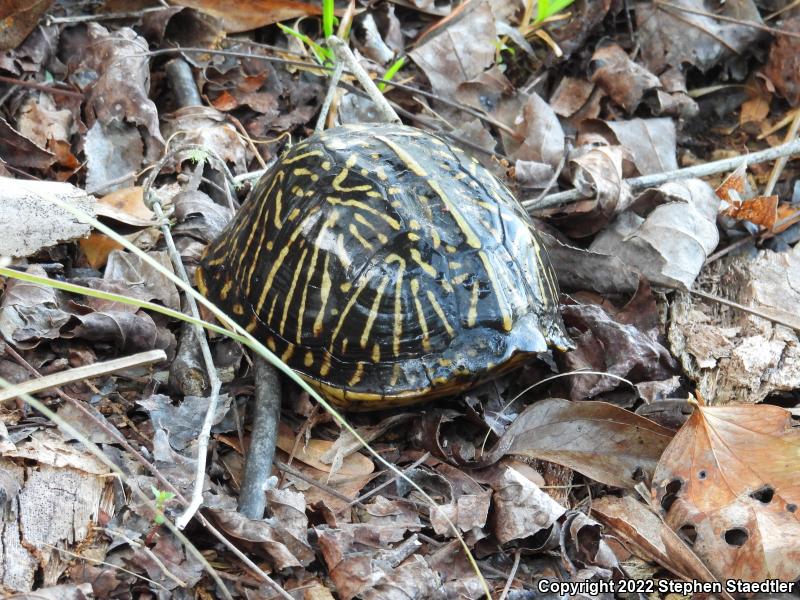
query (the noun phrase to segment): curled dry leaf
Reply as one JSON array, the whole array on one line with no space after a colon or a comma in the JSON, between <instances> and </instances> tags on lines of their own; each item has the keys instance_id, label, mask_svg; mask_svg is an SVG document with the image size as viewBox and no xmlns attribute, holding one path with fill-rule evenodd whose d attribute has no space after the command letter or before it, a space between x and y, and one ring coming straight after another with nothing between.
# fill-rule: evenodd
<instances>
[{"instance_id":1,"label":"curled dry leaf","mask_svg":"<svg viewBox=\"0 0 800 600\"><path fill-rule=\"evenodd\" d=\"M306 502L302 494L286 489L269 489L267 493L267 501L270 518L264 519L249 519L235 511L218 508L210 511L221 528L229 535L249 543L256 549L270 558L277 569L306 566L316 558L307 538L308 521L305 515Z\"/></svg>"},{"instance_id":2,"label":"curled dry leaf","mask_svg":"<svg viewBox=\"0 0 800 600\"><path fill-rule=\"evenodd\" d=\"M115 220L126 225L137 226L154 226L154 213L143 203L143 187L136 186L117 190L102 197L98 200L96 209L97 215Z\"/></svg>"},{"instance_id":3,"label":"curled dry leaf","mask_svg":"<svg viewBox=\"0 0 800 600\"><path fill-rule=\"evenodd\" d=\"M492 521L494 534L501 544L535 535L544 529L553 527L558 519L567 511L532 481L513 468L506 467L498 477L498 481L494 484Z\"/></svg>"},{"instance_id":4,"label":"curled dry leaf","mask_svg":"<svg viewBox=\"0 0 800 600\"><path fill-rule=\"evenodd\" d=\"M630 204L632 197L629 185L623 180L622 169L622 149L618 146L602 146L580 149L570 160L573 183L588 199L575 202L545 212L553 223L566 234L576 238L589 236L604 228L615 215L624 210Z\"/></svg>"},{"instance_id":5,"label":"curled dry leaf","mask_svg":"<svg viewBox=\"0 0 800 600\"><path fill-rule=\"evenodd\" d=\"M569 467L599 482L618 487L631 488L639 481L650 480L660 456L672 437L673 432L631 412L603 402L571 402L561 399L551 398L534 403L524 410L506 431L484 461L489 464L508 454L517 454L549 461Z\"/></svg>"},{"instance_id":6,"label":"curled dry leaf","mask_svg":"<svg viewBox=\"0 0 800 600\"><path fill-rule=\"evenodd\" d=\"M180 298L175 284L138 255L127 251L115 250L110 253L104 275L106 281L124 282L129 288L138 290L137 297L158 302L169 308L180 311ZM172 264L166 251L150 251L148 256L170 272L173 272Z\"/></svg>"},{"instance_id":7,"label":"curled dry leaf","mask_svg":"<svg viewBox=\"0 0 800 600\"><path fill-rule=\"evenodd\" d=\"M202 106L187 106L163 117L164 129L164 136L176 144L196 144L214 153L227 163L231 164L235 172L245 172L247 155L244 141L232 125L226 122L226 117L215 108ZM270 101L270 106L259 112L270 112L276 110L271 105L278 102L272 95L268 95ZM187 159L188 155L183 152L176 157L178 161Z\"/></svg>"},{"instance_id":8,"label":"curled dry leaf","mask_svg":"<svg viewBox=\"0 0 800 600\"><path fill-rule=\"evenodd\" d=\"M339 596L344 600L349 600L355 597L375 599L403 599L428 598L439 585L439 577L425 562L412 557L398 565L395 550L388 544L402 541L403 529L396 528L394 537L387 540L382 534L387 532L357 524L343 524L339 529L322 526L316 528L320 549ZM393 590L394 584L400 584L399 589Z\"/></svg>"},{"instance_id":9,"label":"curled dry leaf","mask_svg":"<svg viewBox=\"0 0 800 600\"><path fill-rule=\"evenodd\" d=\"M591 59L590 67L592 70L591 81L597 83L612 99L629 113L634 112L640 103L645 93L650 90L661 86L660 80L652 73L640 65L631 60L623 49L615 43L596 50Z\"/></svg>"},{"instance_id":10,"label":"curled dry leaf","mask_svg":"<svg viewBox=\"0 0 800 600\"><path fill-rule=\"evenodd\" d=\"M150 77L147 42L130 28L121 28L112 33L96 23L88 23L84 40L74 40L84 48L78 55L81 59L73 68L87 78L93 76L85 108L89 129L84 150L88 160L87 188L99 189L110 181L114 181L140 169L144 154L151 163L159 159L164 147L164 142L160 131L156 106L149 97ZM82 79L77 83L85 83L86 79Z\"/></svg>"},{"instance_id":11,"label":"curled dry leaf","mask_svg":"<svg viewBox=\"0 0 800 600\"><path fill-rule=\"evenodd\" d=\"M71 320L71 315L62 308L63 298L60 292L48 286L14 279L8 281L0 306L0 334L17 348L24 349L34 348L45 339L55 339L61 336L61 327ZM46 277L44 270L38 264L28 267L28 272L37 276Z\"/></svg>"},{"instance_id":12,"label":"curled dry leaf","mask_svg":"<svg viewBox=\"0 0 800 600\"><path fill-rule=\"evenodd\" d=\"M20 168L32 168L42 170L48 169L56 160L56 156L51 152L40 146L14 129L5 119L0 118L0 155L7 164Z\"/></svg>"},{"instance_id":13,"label":"curled dry leaf","mask_svg":"<svg viewBox=\"0 0 800 600\"><path fill-rule=\"evenodd\" d=\"M608 228L598 234L589 249L595 252L617 256L644 275L651 283L668 288L691 288L706 258L718 243L719 235L716 225L716 217L719 200L709 185L697 178L665 184L655 189L646 191L637 198L629 210L619 215Z\"/></svg>"},{"instance_id":14,"label":"curled dry leaf","mask_svg":"<svg viewBox=\"0 0 800 600\"><path fill-rule=\"evenodd\" d=\"M675 530L692 537L694 550L719 580L764 581L770 579L795 582L800 576L800 527L796 510L800 502L800 487L797 476L797 458L800 453L800 428L796 427L790 412L782 408L768 405L730 405L715 407L699 406L665 451L653 478L652 493L665 512L665 521Z\"/></svg>"},{"instance_id":15,"label":"curled dry leaf","mask_svg":"<svg viewBox=\"0 0 800 600\"><path fill-rule=\"evenodd\" d=\"M626 385L618 379L624 378L634 383L669 380L678 371L676 363L666 348L641 328L615 319L599 306L592 304L579 304L563 306L563 318L577 347L563 355L559 360L564 372L574 372L567 382L572 400L589 399L600 394ZM580 375L581 369L616 375L612 377L594 374Z\"/></svg>"},{"instance_id":16,"label":"curled dry leaf","mask_svg":"<svg viewBox=\"0 0 800 600\"><path fill-rule=\"evenodd\" d=\"M611 146L620 145L624 150L623 173L625 177L631 177L637 174L653 174L677 169L677 143L675 122L670 118L637 119L622 121L604 121L597 119L586 120L580 125L578 143L592 142L598 136ZM632 171L627 163L632 162L636 170Z\"/></svg>"},{"instance_id":17,"label":"curled dry leaf","mask_svg":"<svg viewBox=\"0 0 800 600\"><path fill-rule=\"evenodd\" d=\"M65 109L58 110L51 97L43 93L35 97L30 95L20 108L17 115L17 128L22 135L33 141L41 148L45 148L55 156L58 163L68 169L76 169L80 163L72 153L70 139L76 129L73 122L72 111Z\"/></svg>"}]
</instances>

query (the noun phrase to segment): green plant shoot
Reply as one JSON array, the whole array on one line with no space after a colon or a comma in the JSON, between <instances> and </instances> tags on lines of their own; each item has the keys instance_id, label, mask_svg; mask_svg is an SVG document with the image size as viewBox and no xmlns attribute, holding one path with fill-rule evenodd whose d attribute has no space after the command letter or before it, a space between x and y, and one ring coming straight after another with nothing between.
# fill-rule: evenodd
<instances>
[{"instance_id":1,"label":"green plant shoot","mask_svg":"<svg viewBox=\"0 0 800 600\"><path fill-rule=\"evenodd\" d=\"M378 88L382 93L385 89L387 84L386 82L391 81L398 71L402 68L406 61L406 56L402 56L395 60L392 64L386 71L383 78L384 82L378 82L377 85Z\"/></svg>"},{"instance_id":2,"label":"green plant shoot","mask_svg":"<svg viewBox=\"0 0 800 600\"><path fill-rule=\"evenodd\" d=\"M552 16L572 4L575 0L538 0L537 5L537 10L536 23L539 23Z\"/></svg>"},{"instance_id":3,"label":"green plant shoot","mask_svg":"<svg viewBox=\"0 0 800 600\"><path fill-rule=\"evenodd\" d=\"M163 510L167 502L171 501L176 496L172 492L160 490L151 485L151 490L153 494L157 512L154 518L154 522L158 525L164 524L165 518L163 514Z\"/></svg>"}]
</instances>

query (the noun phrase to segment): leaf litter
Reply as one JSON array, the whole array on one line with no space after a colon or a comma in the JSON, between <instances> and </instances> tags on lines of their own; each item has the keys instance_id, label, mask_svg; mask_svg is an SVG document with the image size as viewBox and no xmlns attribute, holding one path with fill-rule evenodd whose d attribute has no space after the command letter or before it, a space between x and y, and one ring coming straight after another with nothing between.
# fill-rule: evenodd
<instances>
[{"instance_id":1,"label":"leaf litter","mask_svg":"<svg viewBox=\"0 0 800 600\"><path fill-rule=\"evenodd\" d=\"M749 0L723 3L712 12L707 2L682 0L647 4L577 3L540 23L532 4L508 2L403 2L335 10L349 24L363 64L378 78L399 58L409 56L385 90L411 124L450 135L505 180L532 211L560 280L563 316L576 349L545 357L453 400L385 413L348 415L360 434L443 507L433 511L407 482L383 471L292 386L285 386L277 458L262 520L239 514L236 503L249 439L253 371L234 344L212 335L212 350L224 384L213 423L203 513L283 588L302 598L479 598L483 588L443 516L456 523L495 597L530 597L541 580L577 583L637 576L674 581L797 581L797 437L793 419L800 384L796 164L743 166L747 152L777 145L796 134L798 27L795 7L773 18ZM168 155L173 145L199 143L239 176L259 169L312 129L327 85L301 36L321 41L318 4L264 0L240 4L195 0L168 8L137 0L106 3L104 14L73 3L11 3L0 16L0 172L4 178L2 251L19 271L180 309L182 300L174 285L135 255L45 205L22 179L49 180L47 192L80 203L171 270L152 211L141 201L148 186L167 209L179 253L191 275L204 246L223 229L248 187L233 200L223 193L225 175L192 153ZM219 594L203 565L130 491L192 493L198 436L209 401L191 392L186 373L199 368L199 392L209 384L189 351L196 343L173 319L115 301L68 294L40 283L0 279L0 375L15 382L147 349L163 348L167 362L70 384L63 389L90 410L77 412L52 392L41 395L131 476L122 486L77 442L18 405L3 406L0 481L5 510L0 583L4 592L56 597L115 597L135 586L159 597ZM276 597L251 568L192 524L185 533L221 573L233 597ZM741 167L706 179L678 179L642 190L625 181L710 161L724 155L741 157ZM374 109L347 87L337 99L334 118L349 123L369 118ZM542 209L536 204L549 193L575 188L585 197ZM168 64L179 45L191 74L180 82ZM167 494L159 501L168 516L179 514L181 499ZM156 177L146 178L161 158L170 158ZM278 20L303 36L286 35Z\"/></svg>"}]
</instances>

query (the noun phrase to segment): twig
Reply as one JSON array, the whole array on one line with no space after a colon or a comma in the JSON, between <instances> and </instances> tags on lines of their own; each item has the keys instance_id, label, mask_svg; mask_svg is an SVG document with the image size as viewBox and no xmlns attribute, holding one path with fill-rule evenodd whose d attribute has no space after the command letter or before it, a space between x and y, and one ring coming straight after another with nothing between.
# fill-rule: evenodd
<instances>
[{"instance_id":1,"label":"twig","mask_svg":"<svg viewBox=\"0 0 800 600\"><path fill-rule=\"evenodd\" d=\"M263 519L266 504L265 485L270 476L276 447L281 401L281 384L279 375L275 369L260 356L256 356L254 361L255 393L255 403L253 408L251 441L247 453L238 502L238 512L251 519Z\"/></svg>"},{"instance_id":2,"label":"twig","mask_svg":"<svg viewBox=\"0 0 800 600\"><path fill-rule=\"evenodd\" d=\"M691 289L687 291L693 295L725 305L759 317L794 330L796 332L800 332L800 323L794 324L790 323L756 308L749 307L716 295L711 294L697 290Z\"/></svg>"},{"instance_id":3,"label":"twig","mask_svg":"<svg viewBox=\"0 0 800 600\"><path fill-rule=\"evenodd\" d=\"M200 349L206 369L210 388L208 397L209 401L203 424L197 439L196 473L193 491L188 507L175 521L177 528L184 529L202 504L202 496L208 447L213 419L216 413L221 386L203 328L195 325ZM159 199L151 193L151 186L161 167L170 158L187 148L180 146L165 155L159 163L159 167L152 171L144 187L143 194L145 205L152 210L160 222L168 252L177 276L188 284L188 277L170 231L169 222L165 217ZM196 319L200 318L197 303L191 295L187 293L186 300L190 314ZM205 155L211 157L214 153L204 148ZM222 162L217 156L217 162ZM225 191L229 194L227 186Z\"/></svg>"},{"instance_id":4,"label":"twig","mask_svg":"<svg viewBox=\"0 0 800 600\"><path fill-rule=\"evenodd\" d=\"M333 51L336 56L338 62L344 63L356 77L370 98L375 104L378 111L380 113L381 121L391 123L401 123L400 118L388 102L381 91L377 87L374 82L356 59L349 47L344 41L334 35L327 39L327 44Z\"/></svg>"},{"instance_id":5,"label":"twig","mask_svg":"<svg viewBox=\"0 0 800 600\"><path fill-rule=\"evenodd\" d=\"M397 475L380 484L368 492L349 502L348 506L345 508L349 508L355 505L360 504L386 487L395 482L400 478ZM402 470L404 474L416 468L426 461L431 456L430 452L426 452L412 464ZM340 509L337 514L342 512Z\"/></svg>"},{"instance_id":6,"label":"twig","mask_svg":"<svg viewBox=\"0 0 800 600\"><path fill-rule=\"evenodd\" d=\"M521 553L521 549L517 548L515 552L513 565L501 594L498 600L505 600L509 593L515 577L517 571L520 563Z\"/></svg>"},{"instance_id":7,"label":"twig","mask_svg":"<svg viewBox=\"0 0 800 600\"><path fill-rule=\"evenodd\" d=\"M53 94L78 98L84 98L84 94L79 92L58 88L51 85L41 84L33 81L23 80L5 76L0 76L0 82L35 89Z\"/></svg>"},{"instance_id":8,"label":"twig","mask_svg":"<svg viewBox=\"0 0 800 600\"><path fill-rule=\"evenodd\" d=\"M151 12L156 12L164 10L163 6L157 7L145 8L138 11L85 15L81 15L62 17L45 17L46 24L70 24L88 22L110 20L120 20L141 18L144 15Z\"/></svg>"},{"instance_id":9,"label":"twig","mask_svg":"<svg viewBox=\"0 0 800 600\"><path fill-rule=\"evenodd\" d=\"M318 135L324 129L326 120L338 88L339 83L344 69L344 61L337 61L335 68L331 76L330 83L318 117L314 132Z\"/></svg>"},{"instance_id":10,"label":"twig","mask_svg":"<svg viewBox=\"0 0 800 600\"><path fill-rule=\"evenodd\" d=\"M796 139L787 143L750 154L724 159L690 167L632 178L623 180L633 189L640 189L659 185L671 181L712 175L732 170L740 166L743 161L749 165L768 161L785 156L789 156L800 153L800 140ZM587 198L579 190L575 189L549 195L538 202L529 199L522 202L523 207L532 212L560 204L575 202Z\"/></svg>"},{"instance_id":11,"label":"twig","mask_svg":"<svg viewBox=\"0 0 800 600\"><path fill-rule=\"evenodd\" d=\"M0 391L0 403L19 397L22 393L34 394L54 387L58 387L79 380L95 377L128 368L166 360L166 355L163 350L152 350L129 356L70 369L34 379L15 385L14 388Z\"/></svg>"},{"instance_id":12,"label":"twig","mask_svg":"<svg viewBox=\"0 0 800 600\"><path fill-rule=\"evenodd\" d=\"M788 161L788 156L782 156L775 162L768 181L764 189L763 194L765 196L771 195ZM800 111L795 111L794 117L784 139L785 144L797 138L798 130L800 127Z\"/></svg>"}]
</instances>

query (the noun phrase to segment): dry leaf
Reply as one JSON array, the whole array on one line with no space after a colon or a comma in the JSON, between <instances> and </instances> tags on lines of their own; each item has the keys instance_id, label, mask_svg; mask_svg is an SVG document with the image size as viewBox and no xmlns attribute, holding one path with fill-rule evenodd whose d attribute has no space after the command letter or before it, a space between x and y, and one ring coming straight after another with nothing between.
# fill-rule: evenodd
<instances>
[{"instance_id":1,"label":"dry leaf","mask_svg":"<svg viewBox=\"0 0 800 600\"><path fill-rule=\"evenodd\" d=\"M592 514L624 541L626 546L631 548L640 558L657 563L685 580L717 581L712 574L679 536L665 525L657 515L645 505L630 496L620 497L606 496L592 501Z\"/></svg>"},{"instance_id":2,"label":"dry leaf","mask_svg":"<svg viewBox=\"0 0 800 600\"><path fill-rule=\"evenodd\" d=\"M282 21L304 16L318 15L322 12L318 5L290 0L239 0L232 2L221 0L175 0L174 4L195 9L219 20L227 33L235 33L247 31Z\"/></svg>"},{"instance_id":3,"label":"dry leaf","mask_svg":"<svg viewBox=\"0 0 800 600\"><path fill-rule=\"evenodd\" d=\"M103 196L98 200L96 209L97 215L110 218L125 224L135 226L151 226L155 224L153 212L144 205L143 198L143 188L138 186L120 189Z\"/></svg>"},{"instance_id":4,"label":"dry leaf","mask_svg":"<svg viewBox=\"0 0 800 600\"><path fill-rule=\"evenodd\" d=\"M90 267L96 269L100 269L106 264L109 254L114 250L120 250L124 247L118 242L103 233L92 232L88 238L79 240L80 247L83 252Z\"/></svg>"},{"instance_id":5,"label":"dry leaf","mask_svg":"<svg viewBox=\"0 0 800 600\"><path fill-rule=\"evenodd\" d=\"M673 432L631 412L603 402L571 402L561 399L552 398L536 402L523 411L506 431L485 462L490 463L507 454L517 454L549 461L569 467L597 481L618 487L631 488L639 481L649 480L664 449L672 438Z\"/></svg>"},{"instance_id":6,"label":"dry leaf","mask_svg":"<svg viewBox=\"0 0 800 600\"><path fill-rule=\"evenodd\" d=\"M747 189L746 172L746 162L742 162L714 191L722 201L721 206L721 213L739 220L746 220L771 230L777 220L778 195L760 196L747 199L743 199Z\"/></svg>"},{"instance_id":7,"label":"dry leaf","mask_svg":"<svg viewBox=\"0 0 800 600\"><path fill-rule=\"evenodd\" d=\"M800 480L798 476L798 457L800 453L800 428L796 427L790 412L782 408L768 405L730 405L717 407L699 406L664 452L653 479L652 493L666 513L665 520L673 529L690 537L695 552L719 580L763 581L769 579L796 581L800 575L800 524L797 519L800 502Z\"/></svg>"},{"instance_id":8,"label":"dry leaf","mask_svg":"<svg viewBox=\"0 0 800 600\"><path fill-rule=\"evenodd\" d=\"M37 25L40 19L51 5L53 0L5 0L0 6L0 51L10 50L15 48L24 41L27 36Z\"/></svg>"},{"instance_id":9,"label":"dry leaf","mask_svg":"<svg viewBox=\"0 0 800 600\"><path fill-rule=\"evenodd\" d=\"M717 208L720 202L708 184L698 179L689 179L678 182L672 182L644 192L634 202L629 210L619 215L609 227L599 233L589 248L593 252L617 256L644 275L655 286L670 288L690 288L709 254L718 244L719 234L716 224Z\"/></svg>"}]
</instances>

